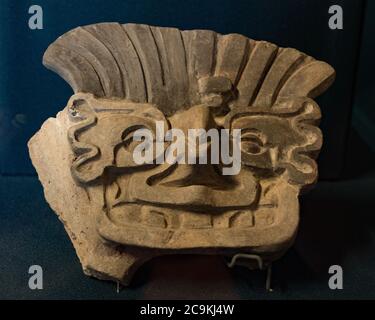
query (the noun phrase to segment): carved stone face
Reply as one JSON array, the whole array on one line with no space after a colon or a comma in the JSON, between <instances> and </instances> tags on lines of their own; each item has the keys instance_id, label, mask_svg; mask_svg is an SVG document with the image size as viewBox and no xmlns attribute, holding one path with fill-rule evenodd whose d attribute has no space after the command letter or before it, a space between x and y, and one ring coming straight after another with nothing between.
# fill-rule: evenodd
<instances>
[{"instance_id":1,"label":"carved stone face","mask_svg":"<svg viewBox=\"0 0 375 320\"><path fill-rule=\"evenodd\" d=\"M62 76L74 90L74 94L63 111L54 119L49 119L29 143L30 154L44 188L47 200L64 223L86 273L98 277L127 283L136 267L146 260L161 254L194 252L208 254L250 253L259 255L266 263L277 259L293 242L299 219L298 196L301 190L315 183L317 175L316 158L321 146L321 133L317 127L320 116L319 108L312 99L324 92L334 80L335 73L332 67L292 48L282 48L265 41L256 41L238 34L223 35L207 30L182 30L134 24L102 23L77 28L59 37L47 50L43 59L44 65ZM134 151L139 145L134 136L138 129L148 128L156 138L157 123L163 123L164 129L178 129L185 134L190 129L225 129L233 136L240 129L241 160L238 175L223 175L228 164L224 161L191 164L150 162L141 164L133 159ZM154 160L164 156L165 149L154 148ZM211 141L205 147L208 153L214 148ZM152 137L150 146L159 142Z\"/></svg>"},{"instance_id":2,"label":"carved stone face","mask_svg":"<svg viewBox=\"0 0 375 320\"><path fill-rule=\"evenodd\" d=\"M307 124L306 120L316 122L320 115L318 107L311 99L287 99L270 109L205 104L189 107L167 116L154 105L135 103L123 100L98 99L86 94L78 94L72 98L68 106L72 125L69 130L69 139L73 149L83 151L72 163L72 174L80 182L87 185L91 183L102 185L105 205L97 218L97 230L103 239L120 244L165 249L187 249L199 247L221 247L232 248L258 244L260 233L263 244L269 233L269 246L274 240L275 232L286 238L292 237L287 230L281 230L288 219L298 216L297 198L300 187L315 179L315 168L310 159L299 156L300 150L309 151L308 146L314 150L319 149L321 141L320 130ZM134 148L140 143L133 139L134 132L140 128L147 128L156 135L156 121L162 121L166 128L180 129L184 132L194 128L207 130L225 128L230 130L241 129L241 170L237 175L227 176L222 173L222 164L177 164L136 164L133 159Z\"/></svg>"}]
</instances>

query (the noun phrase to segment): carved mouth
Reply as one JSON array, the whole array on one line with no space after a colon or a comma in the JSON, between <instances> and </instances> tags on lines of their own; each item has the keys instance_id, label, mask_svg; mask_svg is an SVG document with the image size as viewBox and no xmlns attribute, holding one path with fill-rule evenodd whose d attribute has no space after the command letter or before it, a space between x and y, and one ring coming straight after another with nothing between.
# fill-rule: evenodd
<instances>
[{"instance_id":1,"label":"carved mouth","mask_svg":"<svg viewBox=\"0 0 375 320\"><path fill-rule=\"evenodd\" d=\"M141 201L123 202L108 204L103 213L98 216L97 229L103 241L122 245L152 248L160 250L167 249L181 249L188 250L196 248L249 248L259 247L259 251L266 245L270 248L279 243L289 242L294 236L298 221L298 197L294 187L282 182L278 184L266 183L260 188L259 197L249 206L233 206L229 207L221 206L199 206L195 207L173 203L164 204Z\"/></svg>"},{"instance_id":2,"label":"carved mouth","mask_svg":"<svg viewBox=\"0 0 375 320\"><path fill-rule=\"evenodd\" d=\"M160 249L186 249L200 247L212 248L219 247L241 247L249 244L247 238L253 233L265 234L279 222L277 203L267 203L261 204L254 210L247 208L235 208L219 213L223 208L217 208L217 213L207 213L188 211L178 207L159 207L154 205L136 204L118 204L100 216L98 222L98 232L104 240L125 245L146 247Z\"/></svg>"},{"instance_id":3,"label":"carved mouth","mask_svg":"<svg viewBox=\"0 0 375 320\"><path fill-rule=\"evenodd\" d=\"M276 203L260 204L255 211L245 207L232 208L230 210L222 208L207 208L204 213L197 210L195 211L179 206L160 207L153 205L131 204L125 204L113 207L107 214L109 219L115 224L120 226L138 228L151 228L176 230L181 228L186 229L208 229L213 228L217 229L234 228L249 228L257 226L260 227L270 225L274 222L275 216L275 212L274 208L277 207Z\"/></svg>"}]
</instances>

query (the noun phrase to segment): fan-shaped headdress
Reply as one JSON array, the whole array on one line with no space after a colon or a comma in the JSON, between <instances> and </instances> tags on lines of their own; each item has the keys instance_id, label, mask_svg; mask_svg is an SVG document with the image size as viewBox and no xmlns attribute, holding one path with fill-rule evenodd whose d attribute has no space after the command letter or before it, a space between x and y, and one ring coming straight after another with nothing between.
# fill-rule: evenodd
<instances>
[{"instance_id":1,"label":"fan-shaped headdress","mask_svg":"<svg viewBox=\"0 0 375 320\"><path fill-rule=\"evenodd\" d=\"M142 103L151 103L157 105L167 116L179 109L201 103L202 95L210 93L203 90L215 90L215 82L209 86L199 85L200 80L209 78L228 79L235 94L235 104L239 106L258 106L269 108L282 97L295 96L314 98L325 90L334 81L334 69L326 63L314 59L292 48L281 48L266 41L256 41L238 34L221 35L208 30L181 31L175 28L167 28L136 24L101 23L77 28L58 38L47 50L44 57L44 64L59 74L68 82L75 92L84 92L91 93L98 97L116 97ZM220 80L216 90L221 91Z\"/></svg>"}]
</instances>

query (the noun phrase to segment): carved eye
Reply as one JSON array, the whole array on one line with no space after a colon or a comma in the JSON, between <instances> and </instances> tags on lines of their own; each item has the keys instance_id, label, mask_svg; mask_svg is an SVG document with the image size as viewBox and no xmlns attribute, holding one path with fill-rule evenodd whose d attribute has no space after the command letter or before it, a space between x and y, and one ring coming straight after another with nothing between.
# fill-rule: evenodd
<instances>
[{"instance_id":1,"label":"carved eye","mask_svg":"<svg viewBox=\"0 0 375 320\"><path fill-rule=\"evenodd\" d=\"M135 141L134 138L134 134L136 130L146 128L145 126L139 125L135 125L137 126L133 126L124 131L124 132L122 135L122 142L123 140L122 146L130 152L132 152L136 146L142 142L143 141Z\"/></svg>"},{"instance_id":2,"label":"carved eye","mask_svg":"<svg viewBox=\"0 0 375 320\"><path fill-rule=\"evenodd\" d=\"M265 149L264 146L265 142L265 138L263 134L257 130L244 130L241 137L241 148L242 152L253 154L259 154L263 153Z\"/></svg>"},{"instance_id":3,"label":"carved eye","mask_svg":"<svg viewBox=\"0 0 375 320\"><path fill-rule=\"evenodd\" d=\"M132 155L136 147L140 144L144 142L144 138L139 141L135 140L135 134L138 129L147 129L146 125L132 125L123 132L121 137L121 141L115 147L114 153L115 157L114 164L118 167L132 167L139 166L134 161Z\"/></svg>"}]
</instances>

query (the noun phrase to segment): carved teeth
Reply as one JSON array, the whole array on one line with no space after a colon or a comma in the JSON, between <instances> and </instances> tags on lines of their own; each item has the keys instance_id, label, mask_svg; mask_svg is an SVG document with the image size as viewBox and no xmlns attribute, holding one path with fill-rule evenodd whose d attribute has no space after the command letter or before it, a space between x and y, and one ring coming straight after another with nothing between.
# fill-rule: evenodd
<instances>
[{"instance_id":1,"label":"carved teeth","mask_svg":"<svg viewBox=\"0 0 375 320\"><path fill-rule=\"evenodd\" d=\"M208 214L195 213L185 212L181 217L181 227L183 228L196 229L201 229L212 228L212 216Z\"/></svg>"},{"instance_id":2,"label":"carved teeth","mask_svg":"<svg viewBox=\"0 0 375 320\"><path fill-rule=\"evenodd\" d=\"M167 221L165 217L164 213L145 207L143 207L142 210L142 224L147 225L153 227L162 228L166 228L168 225Z\"/></svg>"},{"instance_id":3,"label":"carved teeth","mask_svg":"<svg viewBox=\"0 0 375 320\"><path fill-rule=\"evenodd\" d=\"M170 213L169 209L158 208L151 206L127 205L115 207L110 210L110 214L112 221L121 225L134 225L135 229L138 225L156 228L183 229L204 229L215 228L219 229L232 228L244 228L268 226L273 224L275 218L273 210L269 207L259 208L255 211L246 210L235 210L219 215L213 215L209 214L184 211Z\"/></svg>"},{"instance_id":4,"label":"carved teeth","mask_svg":"<svg viewBox=\"0 0 375 320\"><path fill-rule=\"evenodd\" d=\"M121 225L138 224L140 223L139 206L137 205L128 205L124 206L117 206L110 209L110 217L112 221Z\"/></svg>"},{"instance_id":5,"label":"carved teeth","mask_svg":"<svg viewBox=\"0 0 375 320\"><path fill-rule=\"evenodd\" d=\"M162 212L154 208L146 206L142 208L141 220L140 224L152 227L178 229L176 228L188 229L207 229L215 227L216 228L247 228L257 226L263 226L270 225L274 222L273 213L266 209L259 209L254 213L249 210L238 210L226 213L218 216L201 213L196 213L184 211L179 213L168 214L168 209Z\"/></svg>"},{"instance_id":6,"label":"carved teeth","mask_svg":"<svg viewBox=\"0 0 375 320\"><path fill-rule=\"evenodd\" d=\"M254 225L254 217L252 212L250 211L236 211L229 219L229 226L230 228L235 227L253 227Z\"/></svg>"},{"instance_id":7,"label":"carved teeth","mask_svg":"<svg viewBox=\"0 0 375 320\"><path fill-rule=\"evenodd\" d=\"M261 208L256 211L254 215L254 218L256 226L266 226L270 225L274 223L274 212L271 210L267 208Z\"/></svg>"}]
</instances>

